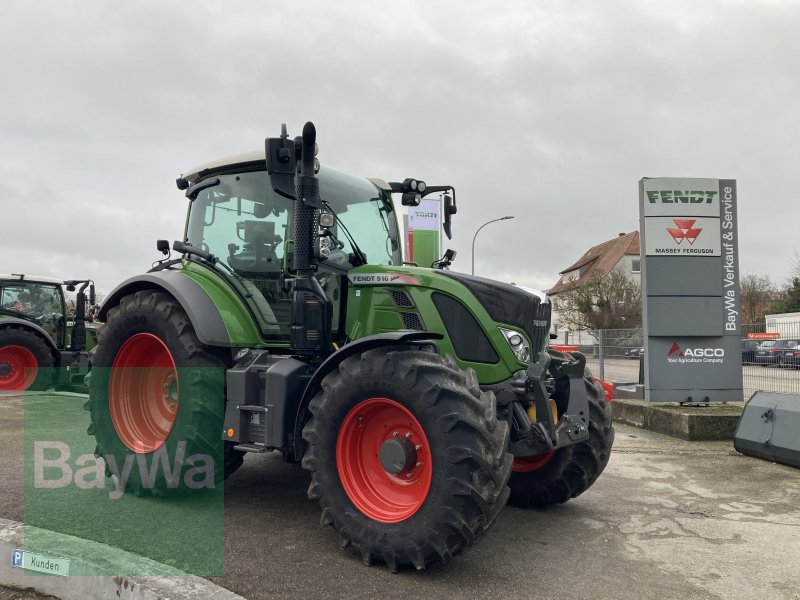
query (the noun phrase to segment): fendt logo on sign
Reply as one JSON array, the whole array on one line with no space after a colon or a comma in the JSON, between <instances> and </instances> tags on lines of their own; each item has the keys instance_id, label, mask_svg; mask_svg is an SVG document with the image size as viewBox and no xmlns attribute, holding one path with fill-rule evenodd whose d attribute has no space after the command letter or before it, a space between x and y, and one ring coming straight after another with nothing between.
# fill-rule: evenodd
<instances>
[{"instance_id":1,"label":"fendt logo on sign","mask_svg":"<svg viewBox=\"0 0 800 600\"><path fill-rule=\"evenodd\" d=\"M677 226L673 228L668 227L667 230L677 244L681 244L685 239L690 245L695 243L694 242L703 230L700 228L695 228L696 219L673 219L673 223Z\"/></svg>"},{"instance_id":2,"label":"fendt logo on sign","mask_svg":"<svg viewBox=\"0 0 800 600\"><path fill-rule=\"evenodd\" d=\"M667 360L671 363L700 363L721 364L724 360L725 352L723 348L715 347L690 347L683 350L678 343L674 342L667 353Z\"/></svg>"},{"instance_id":3,"label":"fendt logo on sign","mask_svg":"<svg viewBox=\"0 0 800 600\"><path fill-rule=\"evenodd\" d=\"M659 202L663 204L711 204L717 196L719 192L710 190L649 190L646 192L648 201L652 204Z\"/></svg>"}]
</instances>

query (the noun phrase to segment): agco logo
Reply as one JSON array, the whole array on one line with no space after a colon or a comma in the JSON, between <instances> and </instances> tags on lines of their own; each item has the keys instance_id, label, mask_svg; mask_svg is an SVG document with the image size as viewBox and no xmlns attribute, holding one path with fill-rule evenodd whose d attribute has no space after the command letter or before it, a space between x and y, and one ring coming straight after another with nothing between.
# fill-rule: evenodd
<instances>
[{"instance_id":1,"label":"agco logo","mask_svg":"<svg viewBox=\"0 0 800 600\"><path fill-rule=\"evenodd\" d=\"M673 219L673 221L676 226L675 228L667 228L668 232L679 246L683 240L686 239L691 246L703 230L702 229L694 227L696 220L692 219Z\"/></svg>"},{"instance_id":2,"label":"agco logo","mask_svg":"<svg viewBox=\"0 0 800 600\"><path fill-rule=\"evenodd\" d=\"M678 343L674 342L667 353L667 361L673 363L692 363L696 362L711 363L722 363L724 359L725 353L724 348L698 347L682 349Z\"/></svg>"}]
</instances>

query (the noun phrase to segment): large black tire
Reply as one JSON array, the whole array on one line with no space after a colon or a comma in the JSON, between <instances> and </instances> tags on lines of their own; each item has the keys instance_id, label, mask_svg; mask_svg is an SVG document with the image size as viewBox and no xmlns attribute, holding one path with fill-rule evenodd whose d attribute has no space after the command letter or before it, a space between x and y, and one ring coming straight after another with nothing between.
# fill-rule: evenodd
<instances>
[{"instance_id":1,"label":"large black tire","mask_svg":"<svg viewBox=\"0 0 800 600\"><path fill-rule=\"evenodd\" d=\"M393 573L406 564L421 569L435 562L444 562L471 547L487 531L506 502L512 457L507 451L508 423L497 421L494 395L480 390L474 371L461 371L452 360L427 351L384 347L348 358L322 380L322 389L310 403L311 416L302 433L309 446L301 463L313 476L307 496L320 502L322 525L332 525L342 538L342 548L353 545L366 565L382 560ZM430 489L415 496L395 514L391 503L386 517L376 517L363 509L364 501L345 489L346 483L353 490L353 477L363 473L366 483L357 492L371 493L372 486L402 486L403 473L389 474L379 465L374 449L387 444L395 432L419 445L419 454L414 453L406 477L430 476ZM380 441L362 462L347 459L362 446L348 441L369 439ZM388 419L367 410L375 405L397 411ZM393 425L395 415L406 414L401 426ZM337 449L343 456L341 463L337 458Z\"/></svg>"},{"instance_id":2,"label":"large black tire","mask_svg":"<svg viewBox=\"0 0 800 600\"><path fill-rule=\"evenodd\" d=\"M149 471L162 452L166 451L169 466L173 465L179 448L184 444L184 458L201 455L201 465L208 465L215 486L242 464L242 455L222 440L224 405L225 362L200 342L185 311L173 297L160 291L144 290L122 298L118 306L109 310L106 324L99 332L94 358L87 406L91 414L91 424L87 432L95 436L97 443L95 454L104 458L113 457L120 471L127 455L137 455L125 488L139 495L148 494L160 495L177 489L197 488L196 484L187 486L186 472L193 467L185 462L178 481L168 481L163 468L157 467L154 481L142 481L138 461L143 459ZM161 416L168 409L168 419L172 419L171 429L154 427L141 414ZM169 396L152 392L152 378L164 373L169 377L164 384ZM172 366L165 367L146 362L155 352L163 363L169 357ZM193 481L208 484L208 478L199 473ZM137 449L136 435L143 440ZM164 402L174 402L165 410ZM115 408L116 420L112 414L112 404ZM175 386L166 385L174 380Z\"/></svg>"},{"instance_id":3,"label":"large black tire","mask_svg":"<svg viewBox=\"0 0 800 600\"><path fill-rule=\"evenodd\" d=\"M606 403L602 386L594 380L587 368L584 380L589 402L589 437L586 441L559 449L538 469L530 471L520 471L519 461L510 478L511 493L509 503L522 508L542 508L562 503L583 493L595 482L608 463L614 438L610 405ZM570 385L565 377L558 382L555 395L560 406L566 406Z\"/></svg>"},{"instance_id":4,"label":"large black tire","mask_svg":"<svg viewBox=\"0 0 800 600\"><path fill-rule=\"evenodd\" d=\"M16 326L0 327L0 375L0 390L5 391L11 390L24 391L45 390L52 386L56 373L56 362L50 345L39 335L30 330ZM36 368L36 374L32 376L32 369L26 376L25 367Z\"/></svg>"}]
</instances>

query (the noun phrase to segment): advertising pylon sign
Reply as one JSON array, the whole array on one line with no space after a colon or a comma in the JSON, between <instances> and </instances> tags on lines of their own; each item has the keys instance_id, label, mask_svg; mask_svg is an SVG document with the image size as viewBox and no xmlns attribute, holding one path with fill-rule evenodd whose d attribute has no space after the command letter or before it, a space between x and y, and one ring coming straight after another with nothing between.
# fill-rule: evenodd
<instances>
[{"instance_id":1,"label":"advertising pylon sign","mask_svg":"<svg viewBox=\"0 0 800 600\"><path fill-rule=\"evenodd\" d=\"M645 342L645 397L652 402L722 402L743 400L737 225L736 180L687 178L644 178L639 182L643 319Z\"/></svg>"}]
</instances>

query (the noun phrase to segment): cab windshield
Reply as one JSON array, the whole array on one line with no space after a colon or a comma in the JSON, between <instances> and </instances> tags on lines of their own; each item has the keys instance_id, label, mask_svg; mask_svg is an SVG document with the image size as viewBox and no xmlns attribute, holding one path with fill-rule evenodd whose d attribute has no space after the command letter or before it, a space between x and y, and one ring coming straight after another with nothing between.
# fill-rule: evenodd
<instances>
[{"instance_id":1,"label":"cab windshield","mask_svg":"<svg viewBox=\"0 0 800 600\"><path fill-rule=\"evenodd\" d=\"M189 243L213 254L233 271L261 325L262 332L267 339L288 339L291 310L291 282L283 278L291 249L293 201L274 193L266 172L262 170L219 175L220 184L201 191L192 203L187 224L186 238ZM339 276L358 264L352 241L366 257L369 264L392 265L401 261L396 221L392 206L377 187L365 179L354 177L323 166L320 171L320 196L337 216L337 223L331 231L340 244L326 261L321 262L318 276L332 300L336 300L334 307L334 329L338 326L337 305L341 296Z\"/></svg>"},{"instance_id":2,"label":"cab windshield","mask_svg":"<svg viewBox=\"0 0 800 600\"><path fill-rule=\"evenodd\" d=\"M61 344L62 337L64 308L63 297L60 285L28 282L4 282L0 284L0 311L36 322L50 335L57 344Z\"/></svg>"}]
</instances>

